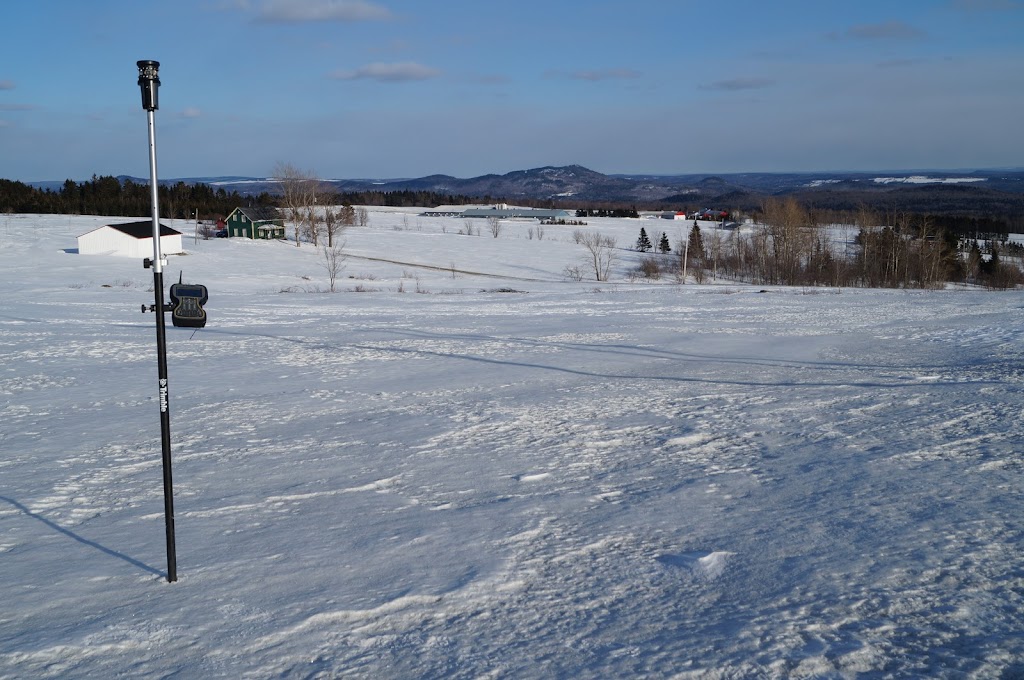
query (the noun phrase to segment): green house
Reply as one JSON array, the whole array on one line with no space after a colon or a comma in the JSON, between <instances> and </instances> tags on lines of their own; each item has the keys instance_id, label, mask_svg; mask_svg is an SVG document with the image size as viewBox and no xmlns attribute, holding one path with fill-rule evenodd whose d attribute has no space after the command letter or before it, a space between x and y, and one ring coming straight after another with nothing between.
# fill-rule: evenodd
<instances>
[{"instance_id":1,"label":"green house","mask_svg":"<svg viewBox=\"0 0 1024 680\"><path fill-rule=\"evenodd\" d=\"M285 239L285 230L284 221L279 215L275 208L267 207L239 207L232 211L225 220L226 229L228 237L244 237L252 239Z\"/></svg>"}]
</instances>

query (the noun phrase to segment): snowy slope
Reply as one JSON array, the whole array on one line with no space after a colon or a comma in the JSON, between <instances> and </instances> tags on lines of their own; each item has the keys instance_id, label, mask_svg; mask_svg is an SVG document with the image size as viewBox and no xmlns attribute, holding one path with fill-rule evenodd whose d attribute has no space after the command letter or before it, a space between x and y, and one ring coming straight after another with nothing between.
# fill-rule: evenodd
<instances>
[{"instance_id":1,"label":"snowy slope","mask_svg":"<svg viewBox=\"0 0 1024 680\"><path fill-rule=\"evenodd\" d=\"M375 210L370 227L349 231L347 268L337 294L306 292L329 285L314 248L234 240L186 241L187 256L171 257L166 276L209 286L209 326L197 332L168 327L179 582L166 584L153 319L138 308L152 302L151 275L137 260L74 254L74 237L108 220L90 217L0 216L0 584L0 678L161 677L205 678L1020 677L1024 672L1022 537L1022 292L824 290L628 283L623 275L638 254L625 252L610 284L564 282L561 271L583 254L568 228L547 227L544 241L527 238L528 223L508 223L500 238L457 235L462 221ZM608 219L589 224L631 245L644 221Z\"/></svg>"}]
</instances>

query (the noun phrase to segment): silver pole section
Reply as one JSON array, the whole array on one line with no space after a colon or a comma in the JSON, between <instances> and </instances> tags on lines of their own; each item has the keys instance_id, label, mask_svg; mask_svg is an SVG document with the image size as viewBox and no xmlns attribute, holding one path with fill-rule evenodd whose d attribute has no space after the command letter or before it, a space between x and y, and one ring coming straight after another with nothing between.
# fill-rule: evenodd
<instances>
[{"instance_id":1,"label":"silver pole section","mask_svg":"<svg viewBox=\"0 0 1024 680\"><path fill-rule=\"evenodd\" d=\"M153 110L147 110L149 150L151 199L151 214L154 244L154 254L153 267L154 273L162 273L162 257L161 250L158 199L157 170L155 140L155 114ZM162 290L158 298L162 300Z\"/></svg>"}]
</instances>

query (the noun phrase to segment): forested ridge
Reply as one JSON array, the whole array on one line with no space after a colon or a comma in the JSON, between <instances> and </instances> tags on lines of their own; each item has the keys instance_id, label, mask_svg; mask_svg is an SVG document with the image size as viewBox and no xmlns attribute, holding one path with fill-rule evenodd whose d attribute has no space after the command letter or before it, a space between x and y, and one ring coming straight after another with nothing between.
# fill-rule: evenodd
<instances>
[{"instance_id":1,"label":"forested ridge","mask_svg":"<svg viewBox=\"0 0 1024 680\"><path fill-rule=\"evenodd\" d=\"M150 185L127 178L94 175L91 179L80 183L68 179L59 190L42 189L17 181L0 179L0 212L38 214L80 214L130 216L149 216L151 207ZM192 218L198 210L199 219L214 219L225 216L239 206L266 206L279 207L280 196L265 192L254 195L242 194L206 184L179 182L158 185L160 216L164 218ZM465 196L455 196L420 190L374 191L340 192L331 197L335 204L372 205L400 207L471 203L481 200Z\"/></svg>"},{"instance_id":2,"label":"forested ridge","mask_svg":"<svg viewBox=\"0 0 1024 680\"><path fill-rule=\"evenodd\" d=\"M94 176L81 184L67 179L59 190L40 189L18 181L0 179L0 211L19 213L116 215L121 216L149 216L151 207L150 188L149 183L141 183L128 179L122 180L112 176ZM162 218L183 218L193 216L197 210L201 218L227 215L231 210L241 205L273 205L273 198L268 194L244 197L236 192L197 183L159 184L159 201Z\"/></svg>"}]
</instances>

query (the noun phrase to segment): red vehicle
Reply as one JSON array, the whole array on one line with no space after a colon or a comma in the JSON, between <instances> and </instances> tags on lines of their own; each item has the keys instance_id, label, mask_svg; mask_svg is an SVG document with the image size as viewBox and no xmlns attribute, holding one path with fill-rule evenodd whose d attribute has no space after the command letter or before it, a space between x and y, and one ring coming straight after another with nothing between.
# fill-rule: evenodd
<instances>
[{"instance_id":1,"label":"red vehicle","mask_svg":"<svg viewBox=\"0 0 1024 680\"><path fill-rule=\"evenodd\" d=\"M727 219L730 214L724 210L716 210L707 208L696 213L695 218L696 219L711 221L721 221Z\"/></svg>"}]
</instances>

